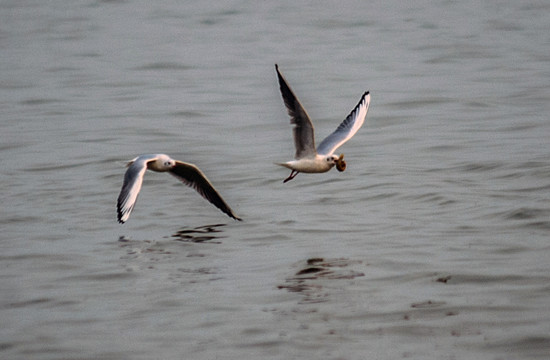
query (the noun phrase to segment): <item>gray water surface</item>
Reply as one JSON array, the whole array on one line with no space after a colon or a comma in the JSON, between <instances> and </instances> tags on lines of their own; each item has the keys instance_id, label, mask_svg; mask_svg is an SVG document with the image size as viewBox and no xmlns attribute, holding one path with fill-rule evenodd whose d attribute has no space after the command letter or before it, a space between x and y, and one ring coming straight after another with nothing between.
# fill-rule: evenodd
<instances>
[{"instance_id":1,"label":"gray water surface","mask_svg":"<svg viewBox=\"0 0 550 360\"><path fill-rule=\"evenodd\" d=\"M2 207L0 219L0 359L547 359L550 351L550 6L546 1L428 1L258 2L246 1L201 2L91 1L5 1L0 4L0 140ZM317 175L301 174L287 184L281 182L290 172L272 163L290 160L294 154L291 129L278 87L273 63L277 63L314 121L319 141L335 129L367 89L373 98L365 126L340 149L346 156L348 170ZM127 161L140 154L159 152L200 166L243 222L234 222L169 175L148 172L137 206L127 224L117 224L115 206Z\"/></svg>"}]
</instances>

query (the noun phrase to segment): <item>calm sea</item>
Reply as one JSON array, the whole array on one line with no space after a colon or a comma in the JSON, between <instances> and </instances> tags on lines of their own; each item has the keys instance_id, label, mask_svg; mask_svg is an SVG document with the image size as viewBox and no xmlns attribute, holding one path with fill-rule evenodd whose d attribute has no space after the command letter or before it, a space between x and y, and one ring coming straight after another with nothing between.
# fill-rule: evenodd
<instances>
[{"instance_id":1,"label":"calm sea","mask_svg":"<svg viewBox=\"0 0 550 360\"><path fill-rule=\"evenodd\" d=\"M0 359L334 359L547 359L550 354L550 7L549 1L270 1L13 1L0 2L0 178L2 191L0 221ZM302 174L283 185L289 171L273 163L292 159L294 152L290 124L279 90L273 64L277 63L315 123L319 140L334 130L368 89L373 99L364 127L342 149L349 167L344 173ZM147 172L138 204L126 225L117 224L115 206L127 161L145 153L163 153L200 166L243 222L234 222L169 175Z\"/></svg>"}]
</instances>

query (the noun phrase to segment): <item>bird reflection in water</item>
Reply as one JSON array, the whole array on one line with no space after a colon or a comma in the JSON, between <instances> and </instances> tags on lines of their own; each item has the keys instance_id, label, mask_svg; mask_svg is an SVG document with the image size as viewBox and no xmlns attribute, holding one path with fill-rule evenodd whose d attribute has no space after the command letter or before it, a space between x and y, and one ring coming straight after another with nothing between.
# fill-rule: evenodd
<instances>
[{"instance_id":1,"label":"bird reflection in water","mask_svg":"<svg viewBox=\"0 0 550 360\"><path fill-rule=\"evenodd\" d=\"M219 229L227 224L215 224L211 225L205 225L193 228L184 227L179 230L171 236L177 241L199 243L205 243L218 244L222 241L215 241L216 239L220 239L224 237L219 235L223 230Z\"/></svg>"},{"instance_id":2,"label":"bird reflection in water","mask_svg":"<svg viewBox=\"0 0 550 360\"><path fill-rule=\"evenodd\" d=\"M285 289L290 292L302 293L303 297L301 303L317 303L329 301L330 296L339 291L340 285L337 281L344 280L349 280L364 276L363 272L355 270L355 268L362 268L367 265L360 260L352 260L344 258L334 258L330 259L320 258L311 258L306 261L305 267L302 263L300 269L292 276L287 278L284 284L278 286L279 289Z\"/></svg>"}]
</instances>

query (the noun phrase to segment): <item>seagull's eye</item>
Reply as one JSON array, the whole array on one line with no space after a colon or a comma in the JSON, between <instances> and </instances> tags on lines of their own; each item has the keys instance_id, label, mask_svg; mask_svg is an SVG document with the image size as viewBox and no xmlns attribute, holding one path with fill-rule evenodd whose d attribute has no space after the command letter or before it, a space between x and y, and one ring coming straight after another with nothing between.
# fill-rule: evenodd
<instances>
[{"instance_id":1,"label":"seagull's eye","mask_svg":"<svg viewBox=\"0 0 550 360\"><path fill-rule=\"evenodd\" d=\"M326 161L331 161L331 158L327 158Z\"/></svg>"}]
</instances>

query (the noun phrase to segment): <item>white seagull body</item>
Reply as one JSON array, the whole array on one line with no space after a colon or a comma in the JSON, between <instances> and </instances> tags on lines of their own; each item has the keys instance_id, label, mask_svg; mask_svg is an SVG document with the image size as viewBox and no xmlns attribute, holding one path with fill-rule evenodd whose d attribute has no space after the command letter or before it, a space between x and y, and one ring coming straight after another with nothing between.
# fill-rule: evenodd
<instances>
[{"instance_id":1,"label":"white seagull body","mask_svg":"<svg viewBox=\"0 0 550 360\"><path fill-rule=\"evenodd\" d=\"M363 124L368 111L370 100L370 95L368 91L363 94L358 104L338 127L335 131L324 139L317 148L315 147L314 128L312 123L307 113L280 72L277 63L275 66L282 96L290 118L290 123L295 125L293 129L294 141L296 149L295 160L277 164L292 169L290 176L284 180L285 183L295 177L299 172L310 173L321 173L326 172L336 165L339 171L345 171L346 164L343 160L343 153L339 156L335 155L334 151L355 135L355 134Z\"/></svg>"},{"instance_id":2,"label":"white seagull body","mask_svg":"<svg viewBox=\"0 0 550 360\"><path fill-rule=\"evenodd\" d=\"M117 210L118 220L121 224L127 221L136 203L142 184L144 175L147 169L157 172L168 172L187 185L193 188L202 196L229 216L237 220L241 220L224 201L200 169L194 165L175 160L164 154L154 154L152 155L141 155L132 160L128 164L128 169L125 174L122 188L117 203Z\"/></svg>"}]
</instances>

